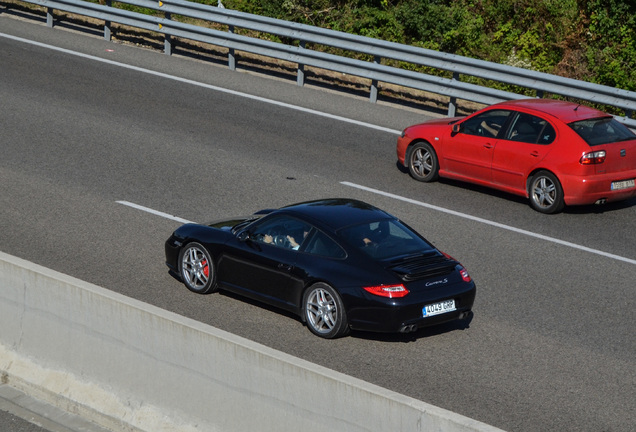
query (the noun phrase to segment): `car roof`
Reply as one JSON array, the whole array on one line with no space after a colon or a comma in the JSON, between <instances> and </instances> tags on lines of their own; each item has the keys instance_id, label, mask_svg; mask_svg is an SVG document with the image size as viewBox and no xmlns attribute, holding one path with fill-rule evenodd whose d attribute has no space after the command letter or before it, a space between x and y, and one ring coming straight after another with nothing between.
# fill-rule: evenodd
<instances>
[{"instance_id":1,"label":"car roof","mask_svg":"<svg viewBox=\"0 0 636 432\"><path fill-rule=\"evenodd\" d=\"M327 227L334 231L350 226L366 222L390 219L395 219L395 217L384 211L364 202L357 200L345 198L330 198L293 204L282 208L276 211L276 213L284 213L292 215L308 221L317 224Z\"/></svg>"},{"instance_id":2,"label":"car roof","mask_svg":"<svg viewBox=\"0 0 636 432\"><path fill-rule=\"evenodd\" d=\"M532 110L550 115L566 123L593 118L606 117L611 115L601 111L581 104L565 101L550 99L544 99L536 98L534 99L522 99L503 102L493 105L489 108L495 107L499 108L522 109Z\"/></svg>"}]
</instances>

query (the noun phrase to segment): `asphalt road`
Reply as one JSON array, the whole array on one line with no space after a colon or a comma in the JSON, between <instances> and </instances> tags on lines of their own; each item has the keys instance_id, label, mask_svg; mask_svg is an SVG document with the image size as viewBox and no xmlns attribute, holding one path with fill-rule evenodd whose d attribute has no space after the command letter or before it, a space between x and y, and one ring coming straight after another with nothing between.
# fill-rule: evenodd
<instances>
[{"instance_id":1,"label":"asphalt road","mask_svg":"<svg viewBox=\"0 0 636 432\"><path fill-rule=\"evenodd\" d=\"M636 200L599 207L574 208L550 217L534 212L523 199L456 182L418 183L396 168L395 140L401 128L429 117L430 113L368 102L365 98L312 87L297 88L294 78L283 79L232 71L221 65L105 41L91 33L46 28L42 22L19 19L0 10L0 250L214 326L321 365L510 431L632 431L636 423L636 305L634 299L636 260ZM315 337L294 317L226 294L194 295L169 276L163 262L163 243L179 222L119 203L125 201L192 221L204 221L312 199L336 196L363 199L400 217L466 266L479 287L470 328L448 325L407 336L358 333L332 342ZM66 50L61 51L27 41L35 41Z\"/></svg>"}]
</instances>

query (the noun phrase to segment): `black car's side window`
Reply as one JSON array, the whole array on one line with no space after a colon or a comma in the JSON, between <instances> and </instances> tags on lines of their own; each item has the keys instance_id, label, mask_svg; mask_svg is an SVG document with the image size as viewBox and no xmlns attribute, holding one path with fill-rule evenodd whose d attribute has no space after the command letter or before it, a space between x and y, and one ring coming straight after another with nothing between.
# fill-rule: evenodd
<instances>
[{"instance_id":1,"label":"black car's side window","mask_svg":"<svg viewBox=\"0 0 636 432\"><path fill-rule=\"evenodd\" d=\"M329 237L320 231L316 230L314 234L309 239L304 251L311 254L340 259L345 258L346 254L344 250L334 241Z\"/></svg>"},{"instance_id":2,"label":"black car's side window","mask_svg":"<svg viewBox=\"0 0 636 432\"><path fill-rule=\"evenodd\" d=\"M491 110L466 120L461 125L461 132L471 135L475 135L489 137L497 137L503 128L511 112L507 110Z\"/></svg>"},{"instance_id":3,"label":"black car's side window","mask_svg":"<svg viewBox=\"0 0 636 432\"><path fill-rule=\"evenodd\" d=\"M251 229L250 236L251 239L258 242L289 249L298 250L310 231L312 227L301 221L291 217L285 216L279 216L266 219Z\"/></svg>"}]
</instances>

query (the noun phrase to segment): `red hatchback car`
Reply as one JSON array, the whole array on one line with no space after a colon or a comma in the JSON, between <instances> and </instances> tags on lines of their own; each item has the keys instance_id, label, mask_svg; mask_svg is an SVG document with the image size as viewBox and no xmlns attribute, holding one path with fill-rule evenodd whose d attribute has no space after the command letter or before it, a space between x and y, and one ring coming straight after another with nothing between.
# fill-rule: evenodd
<instances>
[{"instance_id":1,"label":"red hatchback car","mask_svg":"<svg viewBox=\"0 0 636 432\"><path fill-rule=\"evenodd\" d=\"M408 127L402 133L397 143L398 161L405 166L416 180L428 182L444 177L474 183L530 198L531 207L542 213L557 213L567 205L582 205L624 200L636 197L636 134L608 114L586 106L568 102L544 99L527 99L494 104L467 117L447 118L429 121Z\"/></svg>"}]
</instances>

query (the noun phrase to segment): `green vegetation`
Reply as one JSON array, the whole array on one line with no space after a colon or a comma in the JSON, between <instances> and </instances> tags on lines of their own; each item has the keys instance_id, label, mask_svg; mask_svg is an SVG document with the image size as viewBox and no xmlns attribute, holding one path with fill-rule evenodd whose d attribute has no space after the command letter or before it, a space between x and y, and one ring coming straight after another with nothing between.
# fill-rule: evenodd
<instances>
[{"instance_id":1,"label":"green vegetation","mask_svg":"<svg viewBox=\"0 0 636 432\"><path fill-rule=\"evenodd\" d=\"M407 44L484 60L517 66L629 90L636 91L636 2L621 0L284 0L222 0L226 8ZM216 6L217 0L198 0Z\"/></svg>"}]
</instances>

